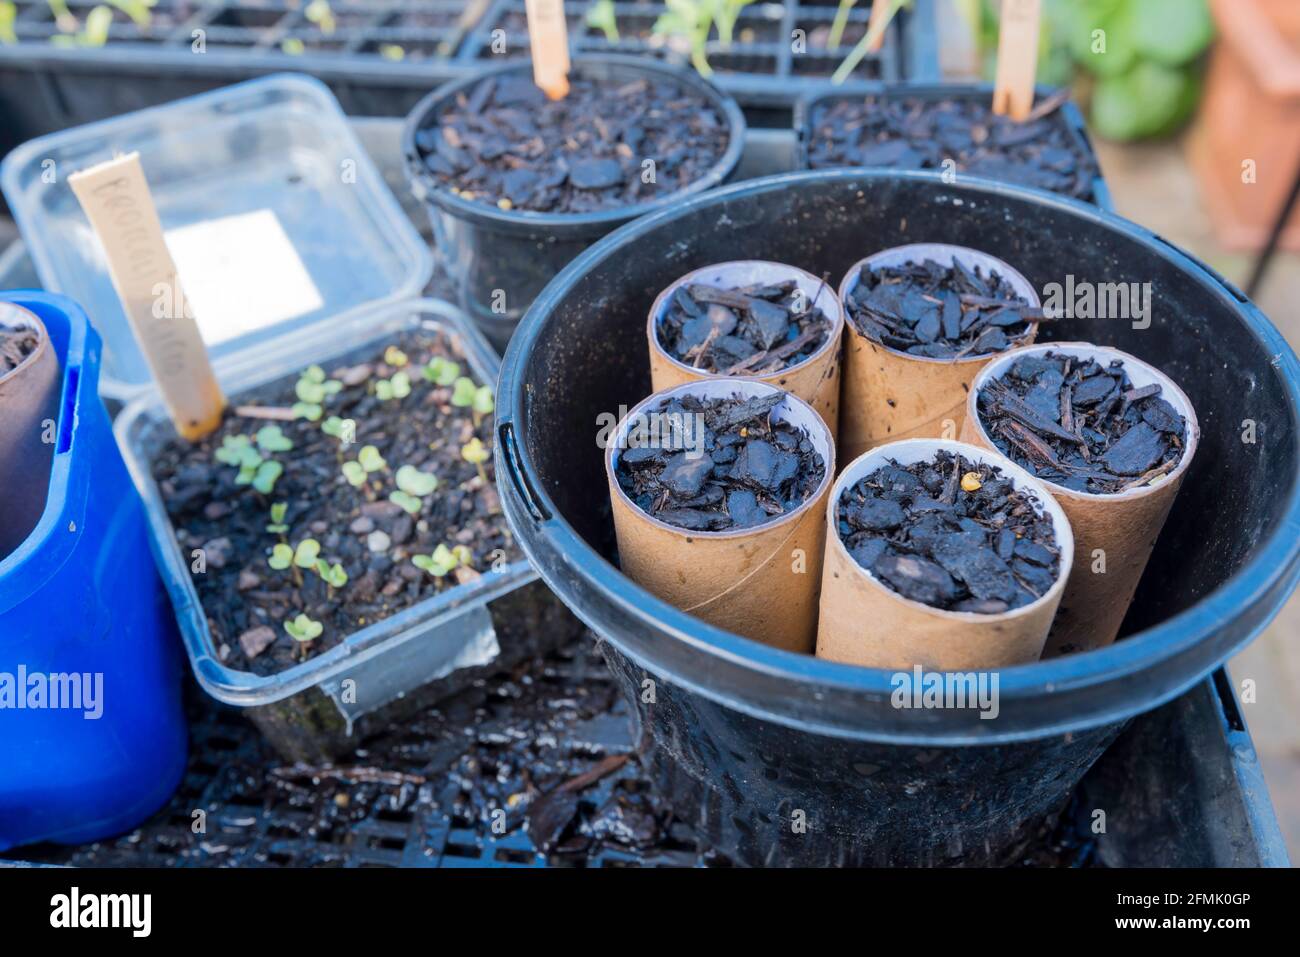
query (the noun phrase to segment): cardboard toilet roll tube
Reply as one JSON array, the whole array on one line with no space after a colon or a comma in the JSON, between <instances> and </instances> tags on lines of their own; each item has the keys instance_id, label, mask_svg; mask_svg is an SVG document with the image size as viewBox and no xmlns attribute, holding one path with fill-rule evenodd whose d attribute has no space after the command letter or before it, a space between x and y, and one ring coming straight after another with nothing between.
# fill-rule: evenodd
<instances>
[{"instance_id":1,"label":"cardboard toilet roll tube","mask_svg":"<svg viewBox=\"0 0 1300 957\"><path fill-rule=\"evenodd\" d=\"M822 417L834 436L838 428L844 310L833 287L804 270L785 264L755 260L745 260L716 264L695 270L679 278L658 295L651 308L647 328L653 390L660 391L687 382L718 378L741 378L706 372L674 358L664 347L658 334L660 323L670 307L674 293L685 284L704 284L727 289L761 283L778 283L793 279L812 305L823 312L831 322L828 338L816 351L800 362L774 373L744 377L764 382L791 393L811 405Z\"/></svg>"},{"instance_id":2,"label":"cardboard toilet roll tube","mask_svg":"<svg viewBox=\"0 0 1300 957\"><path fill-rule=\"evenodd\" d=\"M31 329L38 337L36 348L8 373L0 373L0 495L4 495L4 504L0 506L0 561L16 549L34 529L39 522L47 501L54 446L52 427L58 415L60 376L59 361L44 325L34 313L13 303L0 302L0 331L11 333Z\"/></svg>"},{"instance_id":3,"label":"cardboard toilet roll tube","mask_svg":"<svg viewBox=\"0 0 1300 957\"><path fill-rule=\"evenodd\" d=\"M606 468L622 572L656 596L716 626L778 648L805 653L813 652L825 530L825 505L835 469L833 440L823 421L805 402L787 393L770 416L804 429L826 467L819 487L797 508L758 527L709 532L680 529L652 517L634 504L616 481L615 470L629 433L645 414L658 410L666 399L688 394L702 397L759 396L781 391L752 379L712 378L656 393L631 410L619 425L606 450Z\"/></svg>"},{"instance_id":4,"label":"cardboard toilet roll tube","mask_svg":"<svg viewBox=\"0 0 1300 957\"><path fill-rule=\"evenodd\" d=\"M863 259L850 268L840 285L839 295L846 311L846 324L839 446L842 461L848 461L882 443L917 437L958 437L965 414L968 390L977 373L1001 353L953 359L942 359L914 356L869 339L858 330L850 317L849 294L857 287L861 268L875 269L930 259L947 266L958 260L969 270L978 265L985 276L994 270L1033 307L1041 305L1036 291L1026 278L1002 260L971 248L947 244L919 243L890 248ZM1035 321L1018 343L1031 344L1038 328Z\"/></svg>"},{"instance_id":5,"label":"cardboard toilet roll tube","mask_svg":"<svg viewBox=\"0 0 1300 957\"><path fill-rule=\"evenodd\" d=\"M990 449L997 448L980 420L977 405L978 391L989 382L1002 377L1022 355L1062 354L1094 359L1103 365L1120 358L1135 388L1159 382L1162 396L1185 418L1186 438L1182 457L1172 472L1152 485L1112 494L1079 493L1042 478L1067 514L1075 533L1075 566L1045 653L1046 657L1104 647L1114 641L1199 441L1199 426L1189 398L1169 377L1137 358L1116 349L1083 343L1057 342L1014 350L1002 355L984 369L973 383L963 435L965 440Z\"/></svg>"},{"instance_id":6,"label":"cardboard toilet roll tube","mask_svg":"<svg viewBox=\"0 0 1300 957\"><path fill-rule=\"evenodd\" d=\"M918 665L927 671L965 671L990 669L1036 661L1040 656L1070 572L1074 549L1073 535L1065 513L1044 484L996 451L946 439L912 439L881 445L851 462L837 479L827 505L827 530L816 654L821 658L868 667L906 671ZM1060 556L1058 575L1049 591L1030 604L998 614L983 614L940 609L906 598L886 585L851 557L838 532L836 518L839 499L861 479L894 460L901 465L933 460L939 451L962 454L968 461L996 466L1019 490L1036 498L1039 513L1050 516Z\"/></svg>"}]
</instances>

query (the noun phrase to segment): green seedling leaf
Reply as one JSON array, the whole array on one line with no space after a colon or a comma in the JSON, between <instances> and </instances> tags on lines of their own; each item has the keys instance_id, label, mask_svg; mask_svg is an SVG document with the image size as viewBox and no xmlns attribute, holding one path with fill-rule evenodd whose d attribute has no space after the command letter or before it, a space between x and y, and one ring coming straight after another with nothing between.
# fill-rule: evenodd
<instances>
[{"instance_id":1,"label":"green seedling leaf","mask_svg":"<svg viewBox=\"0 0 1300 957\"><path fill-rule=\"evenodd\" d=\"M267 461L259 465L251 481L252 486L259 492L265 495L271 494L278 479L283 474L283 466L274 461Z\"/></svg>"},{"instance_id":2,"label":"green seedling leaf","mask_svg":"<svg viewBox=\"0 0 1300 957\"><path fill-rule=\"evenodd\" d=\"M299 614L294 620L284 622L285 631L294 639L301 642L309 642L320 636L323 632L323 625L304 614Z\"/></svg>"},{"instance_id":3,"label":"green seedling leaf","mask_svg":"<svg viewBox=\"0 0 1300 957\"><path fill-rule=\"evenodd\" d=\"M376 382L376 396L382 401L400 400L410 395L411 391L411 385L409 375L402 370L393 375L391 379L386 380L382 379Z\"/></svg>"},{"instance_id":4,"label":"green seedling leaf","mask_svg":"<svg viewBox=\"0 0 1300 957\"><path fill-rule=\"evenodd\" d=\"M451 552L458 566L472 567L473 556L470 549L466 545L460 544L453 547Z\"/></svg>"},{"instance_id":5,"label":"green seedling leaf","mask_svg":"<svg viewBox=\"0 0 1300 957\"><path fill-rule=\"evenodd\" d=\"M320 419L323 413L323 409L321 405L317 403L307 402L297 402L290 408L296 418L302 418L311 421L316 421Z\"/></svg>"},{"instance_id":6,"label":"green seedling leaf","mask_svg":"<svg viewBox=\"0 0 1300 957\"><path fill-rule=\"evenodd\" d=\"M330 564L323 559L318 559L315 566L316 572L326 584L334 588L341 588L347 584L348 576L346 572L339 563Z\"/></svg>"},{"instance_id":7,"label":"green seedling leaf","mask_svg":"<svg viewBox=\"0 0 1300 957\"><path fill-rule=\"evenodd\" d=\"M249 437L244 435L228 435L223 438L221 447L215 451L214 456L217 461L227 465L236 466L243 466L250 452L257 457L256 450L252 448Z\"/></svg>"},{"instance_id":8,"label":"green seedling leaf","mask_svg":"<svg viewBox=\"0 0 1300 957\"><path fill-rule=\"evenodd\" d=\"M395 346L388 346L385 351L383 357L384 362L389 365L398 368L405 366L408 362L408 356L399 348Z\"/></svg>"},{"instance_id":9,"label":"green seedling leaf","mask_svg":"<svg viewBox=\"0 0 1300 957\"><path fill-rule=\"evenodd\" d=\"M490 456L490 450L482 443L478 437L474 437L466 444L461 448L461 453L464 460L473 464L479 465L487 461Z\"/></svg>"},{"instance_id":10,"label":"green seedling leaf","mask_svg":"<svg viewBox=\"0 0 1300 957\"><path fill-rule=\"evenodd\" d=\"M435 578L442 578L456 567L457 559L453 551L444 544L439 544L431 555L416 555L411 559L414 564Z\"/></svg>"},{"instance_id":11,"label":"green seedling leaf","mask_svg":"<svg viewBox=\"0 0 1300 957\"><path fill-rule=\"evenodd\" d=\"M403 509L407 512L412 515L418 514L422 507L422 503L419 498L400 490L396 490L389 494L389 500Z\"/></svg>"},{"instance_id":12,"label":"green seedling leaf","mask_svg":"<svg viewBox=\"0 0 1300 957\"><path fill-rule=\"evenodd\" d=\"M270 505L270 522L266 527L267 531L274 534L283 534L289 530L285 522L287 511L287 503L281 502L277 502Z\"/></svg>"},{"instance_id":13,"label":"green seedling leaf","mask_svg":"<svg viewBox=\"0 0 1300 957\"><path fill-rule=\"evenodd\" d=\"M462 377L455 379L451 401L452 405L460 407L468 407L473 404L477 390L472 380L466 377Z\"/></svg>"},{"instance_id":14,"label":"green seedling leaf","mask_svg":"<svg viewBox=\"0 0 1300 957\"><path fill-rule=\"evenodd\" d=\"M366 478L366 473L363 467L357 461L348 461L341 464L342 472L346 480L354 487L360 487L365 484Z\"/></svg>"},{"instance_id":15,"label":"green seedling leaf","mask_svg":"<svg viewBox=\"0 0 1300 957\"><path fill-rule=\"evenodd\" d=\"M451 386L461 374L459 364L439 356L433 358L423 370L424 377L429 381L440 386Z\"/></svg>"},{"instance_id":16,"label":"green seedling leaf","mask_svg":"<svg viewBox=\"0 0 1300 957\"><path fill-rule=\"evenodd\" d=\"M368 473L383 469L388 465L375 446L372 445L362 446L358 454L358 462L367 474Z\"/></svg>"},{"instance_id":17,"label":"green seedling leaf","mask_svg":"<svg viewBox=\"0 0 1300 957\"><path fill-rule=\"evenodd\" d=\"M281 40L280 47L283 53L290 56L301 56L305 51L306 47L302 39L294 37L288 37Z\"/></svg>"},{"instance_id":18,"label":"green seedling leaf","mask_svg":"<svg viewBox=\"0 0 1300 957\"><path fill-rule=\"evenodd\" d=\"M256 434L256 441L259 448L265 452L279 452L288 451L293 448L293 443L283 432L279 425L267 425L258 430Z\"/></svg>"},{"instance_id":19,"label":"green seedling leaf","mask_svg":"<svg viewBox=\"0 0 1300 957\"><path fill-rule=\"evenodd\" d=\"M329 35L334 33L336 28L336 21L328 0L311 0L304 9L304 17L310 22L317 25L323 34Z\"/></svg>"},{"instance_id":20,"label":"green seedling leaf","mask_svg":"<svg viewBox=\"0 0 1300 957\"><path fill-rule=\"evenodd\" d=\"M319 384L325 382L327 377L323 368L317 364L313 364L306 369L301 375L301 379Z\"/></svg>"},{"instance_id":21,"label":"green seedling leaf","mask_svg":"<svg viewBox=\"0 0 1300 957\"><path fill-rule=\"evenodd\" d=\"M476 413L483 415L489 414L493 412L495 408L494 396L490 386L484 385L476 389L472 403L472 410Z\"/></svg>"},{"instance_id":22,"label":"green seedling leaf","mask_svg":"<svg viewBox=\"0 0 1300 957\"><path fill-rule=\"evenodd\" d=\"M356 433L356 421L350 418L344 419L337 416L329 416L321 425L322 432L346 442L354 441Z\"/></svg>"},{"instance_id":23,"label":"green seedling leaf","mask_svg":"<svg viewBox=\"0 0 1300 957\"><path fill-rule=\"evenodd\" d=\"M423 496L431 493L438 487L438 478L432 473L423 472L410 465L404 465L397 470L395 477L396 484L401 491L412 496Z\"/></svg>"},{"instance_id":24,"label":"green seedling leaf","mask_svg":"<svg viewBox=\"0 0 1300 957\"><path fill-rule=\"evenodd\" d=\"M294 553L293 561L296 566L305 569L314 569L320 550L320 544L316 539L308 538L299 543Z\"/></svg>"},{"instance_id":25,"label":"green seedling leaf","mask_svg":"<svg viewBox=\"0 0 1300 957\"><path fill-rule=\"evenodd\" d=\"M294 555L294 550L287 544L280 543L275 545L268 561L269 566L276 570L285 570L289 568L293 561Z\"/></svg>"}]
</instances>

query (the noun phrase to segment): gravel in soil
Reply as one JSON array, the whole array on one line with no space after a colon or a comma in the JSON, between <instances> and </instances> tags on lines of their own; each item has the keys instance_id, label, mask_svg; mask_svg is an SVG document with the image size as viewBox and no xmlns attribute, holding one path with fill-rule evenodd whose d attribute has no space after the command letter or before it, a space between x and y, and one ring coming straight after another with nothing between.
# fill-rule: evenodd
<instances>
[{"instance_id":1,"label":"gravel in soil","mask_svg":"<svg viewBox=\"0 0 1300 957\"><path fill-rule=\"evenodd\" d=\"M827 466L804 429L771 417L771 410L785 398L784 392L745 399L742 395L705 399L690 395L669 399L642 413L644 429L633 428L614 474L624 492L642 511L663 522L690 531L718 531L756 527L795 510L814 494L824 478Z\"/></svg>"},{"instance_id":2,"label":"gravel in soil","mask_svg":"<svg viewBox=\"0 0 1300 957\"><path fill-rule=\"evenodd\" d=\"M0 377L13 371L20 365L38 348L40 341L39 334L34 330L26 328L18 329L0 329Z\"/></svg>"},{"instance_id":3,"label":"gravel in soil","mask_svg":"<svg viewBox=\"0 0 1300 957\"><path fill-rule=\"evenodd\" d=\"M985 274L979 266L969 269L956 260L948 267L926 258L923 262L910 261L899 266L861 267L858 282L844 302L848 318L863 336L899 351L923 357L952 359L996 353L1021 344L1031 331L1033 323L1044 319L1041 308L1031 306L995 269Z\"/></svg>"},{"instance_id":4,"label":"gravel in soil","mask_svg":"<svg viewBox=\"0 0 1300 957\"><path fill-rule=\"evenodd\" d=\"M579 74L572 76L569 95L553 102L526 75L491 77L457 95L431 126L416 132L415 144L434 179L460 197L504 209L567 214L603 211L649 202L677 192L702 178L722 156L729 144L729 126L708 101L671 80L638 79L615 83L588 78Z\"/></svg>"},{"instance_id":5,"label":"gravel in soil","mask_svg":"<svg viewBox=\"0 0 1300 957\"><path fill-rule=\"evenodd\" d=\"M832 321L792 280L732 287L693 283L677 288L657 328L660 340L667 352L677 360L707 373L727 375L763 375L779 372L805 360L824 345L832 329Z\"/></svg>"},{"instance_id":6,"label":"gravel in soil","mask_svg":"<svg viewBox=\"0 0 1300 957\"><path fill-rule=\"evenodd\" d=\"M288 413L315 384L324 390L318 420L252 418L228 411L219 430L197 444L170 441L154 459L153 472L186 562L199 549L207 568L193 580L219 656L225 665L265 676L332 647L353 633L460 584L470 585L520 556L503 517L491 471L492 415L463 404L478 385L453 339L439 330L402 335L386 349L371 349L331 366L301 393L302 381L292 376L234 398L235 409L251 406L273 414ZM424 370L437 356L444 385L427 380ZM238 464L251 448L263 462L253 471ZM384 399L378 393L407 388L409 395ZM281 471L268 489L262 470Z\"/></svg>"},{"instance_id":7,"label":"gravel in soil","mask_svg":"<svg viewBox=\"0 0 1300 957\"><path fill-rule=\"evenodd\" d=\"M901 96L877 96L837 99L817 104L812 114L808 154L811 168L876 167L903 169L942 169L946 160L955 162L956 172L1048 190L1087 200L1093 199L1093 179L1100 174L1095 161L1084 151L1059 110L1069 97L1066 90L1038 100L1031 119L1021 123L992 112L990 98L981 96L941 100Z\"/></svg>"},{"instance_id":8,"label":"gravel in soil","mask_svg":"<svg viewBox=\"0 0 1300 957\"><path fill-rule=\"evenodd\" d=\"M1040 512L1041 505L1032 494L1020 489L995 466L972 462L953 452L939 451L933 459L904 466L892 460L844 491L836 505L837 532L853 559L882 583L904 597L942 610L994 614L1028 605L1049 591L1060 572L1060 553L1050 517Z\"/></svg>"},{"instance_id":9,"label":"gravel in soil","mask_svg":"<svg viewBox=\"0 0 1300 957\"><path fill-rule=\"evenodd\" d=\"M979 393L977 404L982 426L1001 452L1039 477L1078 492L1112 494L1156 483L1177 467L1186 444L1186 421L1162 395L1158 382L1136 389L1119 359L1104 366L1095 360L1049 352L1018 359L1002 378L988 382Z\"/></svg>"}]
</instances>

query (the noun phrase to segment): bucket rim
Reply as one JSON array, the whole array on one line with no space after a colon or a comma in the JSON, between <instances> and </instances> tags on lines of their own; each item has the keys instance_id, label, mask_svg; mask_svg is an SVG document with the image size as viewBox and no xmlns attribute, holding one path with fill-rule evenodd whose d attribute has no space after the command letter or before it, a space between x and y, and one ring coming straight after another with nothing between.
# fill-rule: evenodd
<instances>
[{"instance_id":1,"label":"bucket rim","mask_svg":"<svg viewBox=\"0 0 1300 957\"><path fill-rule=\"evenodd\" d=\"M600 632L620 652L679 685L736 711L806 732L903 744L977 745L1036 739L1122 721L1179 696L1262 630L1300 579L1300 448L1280 519L1238 571L1207 596L1172 617L1102 649L1000 670L1003 703L1048 697L1057 703L1049 720L1030 714L1025 724L995 728L953 720L954 711L932 711L905 727L857 724L790 714L789 697L770 707L739 690L724 671L789 682L791 691L806 696L821 688L869 701L889 701L891 672L837 663L771 648L700 621L637 587L578 534L537 480L525 444L511 441L508 453L498 441L496 452L504 509L521 545L547 584L565 594L581 560L610 608L714 663L707 676L710 686L663 663L665 655L652 641L630 642L625 636ZM511 440L515 421L525 422L525 365L548 316L582 275L634 238L705 207L720 206L743 197L793 189L808 184L832 184L868 188L877 183L912 182L960 196L1007 197L1035 203L1115 231L1172 265L1238 316L1274 359L1293 420L1300 421L1300 361L1278 329L1244 294L1205 264L1149 229L1093 205L1050 192L969 176L955 184L943 182L941 172L869 169L837 169L784 173L743 182L693 197L619 228L584 251L553 279L528 309L504 357L498 388L498 435ZM1106 702L1084 701L1086 693L1139 672L1149 673L1139 686ZM1241 617L1245 628L1226 644L1188 662L1189 653ZM531 516L511 471L515 464L543 516ZM1151 682L1149 671L1169 663L1164 681ZM592 608L573 609L598 631ZM1268 601L1264 615L1243 614ZM1071 693L1080 699L1078 709L1070 706ZM550 539L543 552L536 539Z\"/></svg>"}]
</instances>

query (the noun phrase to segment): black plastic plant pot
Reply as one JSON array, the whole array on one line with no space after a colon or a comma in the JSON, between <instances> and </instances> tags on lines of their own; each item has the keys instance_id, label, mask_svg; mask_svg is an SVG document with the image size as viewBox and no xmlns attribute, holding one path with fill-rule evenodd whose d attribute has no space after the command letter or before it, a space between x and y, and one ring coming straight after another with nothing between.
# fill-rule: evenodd
<instances>
[{"instance_id":1,"label":"black plastic plant pot","mask_svg":"<svg viewBox=\"0 0 1300 957\"><path fill-rule=\"evenodd\" d=\"M936 83L894 84L864 82L851 84L799 100L794 109L794 126L798 140L796 159L798 169L831 168L820 164L815 167L809 153L813 127L819 111L836 102L845 100L862 102L867 97L913 100L929 103L953 100L975 100L992 103L993 87L988 84L946 84ZM1062 125L1075 152L1089 160L1095 170L1089 194L1083 198L1107 210L1114 209L1109 189L1101 174L1100 164L1088 135L1081 112L1072 100L1067 100L1052 115ZM1056 92L1053 88L1039 87L1037 91L1038 102Z\"/></svg>"},{"instance_id":2,"label":"black plastic plant pot","mask_svg":"<svg viewBox=\"0 0 1300 957\"><path fill-rule=\"evenodd\" d=\"M745 123L737 103L689 70L629 57L594 55L573 58L573 75L588 76L602 83L617 83L645 77L672 81L697 94L715 110L729 128L728 148L707 173L683 190L642 204L592 213L570 214L509 210L459 197L437 182L424 163L416 144L416 133L434 123L456 96L491 76L510 73L532 75L530 63L510 63L440 87L416 105L407 118L402 137L402 151L412 189L428 210L442 263L456 285L461 306L499 349L503 349L529 304L556 274L591 243L631 220L723 183L735 171L743 147Z\"/></svg>"},{"instance_id":3,"label":"black plastic plant pot","mask_svg":"<svg viewBox=\"0 0 1300 957\"><path fill-rule=\"evenodd\" d=\"M522 546L547 582L597 633L640 721L657 787L718 849L747 864L939 863L1001 860L1036 818L1057 808L1128 719L1184 692L1260 632L1300 578L1300 363L1278 331L1237 289L1157 235L1086 203L970 177L949 186L938 173L840 170L780 175L717 190L630 224L581 255L539 296L510 345L499 386L497 456L503 505ZM861 256L898 244L929 240L972 246L1013 263L1040 291L1052 283L1151 283L1150 320L1074 318L1053 323L1044 338L1081 339L1115 346L1161 368L1185 388L1201 418L1202 442L1117 641L1103 649L1003 669L985 678L998 683L991 707L916 707L907 676L780 651L706 624L653 597L617 571L611 514L600 496L603 460L595 435L601 411L633 406L651 389L643 342L646 310L656 294L681 273L713 262L749 258L791 263L818 275L840 276Z\"/></svg>"}]
</instances>

